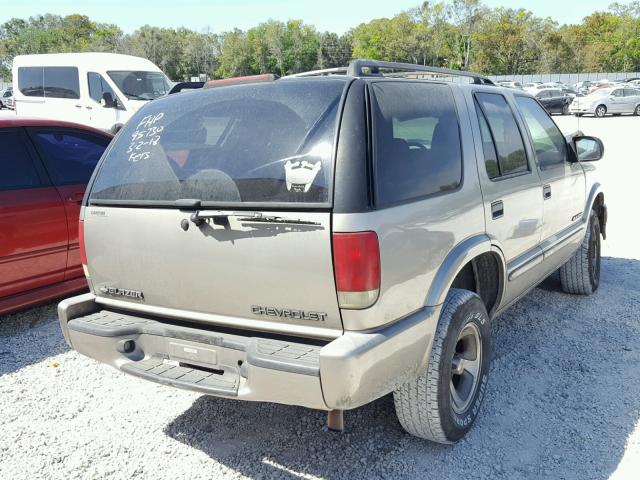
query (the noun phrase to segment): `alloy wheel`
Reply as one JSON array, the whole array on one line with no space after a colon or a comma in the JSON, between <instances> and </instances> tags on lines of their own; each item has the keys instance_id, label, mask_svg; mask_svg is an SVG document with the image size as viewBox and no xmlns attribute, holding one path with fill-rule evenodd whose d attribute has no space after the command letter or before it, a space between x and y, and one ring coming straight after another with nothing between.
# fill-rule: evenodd
<instances>
[{"instance_id":1,"label":"alloy wheel","mask_svg":"<svg viewBox=\"0 0 640 480\"><path fill-rule=\"evenodd\" d=\"M450 389L451 397L451 404L454 411L459 414L467 410L474 396L479 383L479 374L482 361L482 346L479 328L474 324L469 322L461 331L458 336L452 361Z\"/></svg>"}]
</instances>

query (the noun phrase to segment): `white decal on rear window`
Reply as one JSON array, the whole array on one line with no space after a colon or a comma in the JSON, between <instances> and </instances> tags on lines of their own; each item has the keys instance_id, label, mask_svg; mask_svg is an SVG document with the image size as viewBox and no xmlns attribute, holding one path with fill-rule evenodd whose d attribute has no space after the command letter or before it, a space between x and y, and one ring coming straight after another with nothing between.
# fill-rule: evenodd
<instances>
[{"instance_id":1,"label":"white decal on rear window","mask_svg":"<svg viewBox=\"0 0 640 480\"><path fill-rule=\"evenodd\" d=\"M321 162L319 161L314 164L312 164L305 160L291 162L290 160L285 163L286 181L287 189L294 192L308 192L317 174L321 168Z\"/></svg>"},{"instance_id":2,"label":"white decal on rear window","mask_svg":"<svg viewBox=\"0 0 640 480\"><path fill-rule=\"evenodd\" d=\"M130 162L136 162L149 159L151 155L149 147L155 146L159 143L164 126L158 123L164 116L163 112L157 114L144 116L136 127L136 129L131 135L131 141L127 150Z\"/></svg>"}]
</instances>

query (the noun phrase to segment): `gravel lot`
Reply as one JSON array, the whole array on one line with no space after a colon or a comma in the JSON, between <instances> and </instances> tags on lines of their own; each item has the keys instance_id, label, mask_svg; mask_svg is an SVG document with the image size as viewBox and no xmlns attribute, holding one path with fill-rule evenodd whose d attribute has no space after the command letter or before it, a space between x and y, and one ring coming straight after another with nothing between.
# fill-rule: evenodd
<instances>
[{"instance_id":1,"label":"gravel lot","mask_svg":"<svg viewBox=\"0 0 640 480\"><path fill-rule=\"evenodd\" d=\"M637 225L640 117L620 117L601 119L580 118L579 129L602 138L608 150L601 167L610 213L609 239L604 244L601 287L593 297L578 297L559 293L558 280L552 277L493 323L494 348L489 391L479 419L467 438L455 446L436 445L405 435L395 417L390 397L345 414L347 430L343 435L324 431L324 414L289 406L235 402L194 394L137 380L69 351L59 331L54 304L0 318L0 479L35 478L302 478L391 478L404 477L449 479L472 478L638 478L640 470L640 347L640 326L640 250ZM575 117L555 117L563 130L572 131L578 127Z\"/></svg>"}]
</instances>

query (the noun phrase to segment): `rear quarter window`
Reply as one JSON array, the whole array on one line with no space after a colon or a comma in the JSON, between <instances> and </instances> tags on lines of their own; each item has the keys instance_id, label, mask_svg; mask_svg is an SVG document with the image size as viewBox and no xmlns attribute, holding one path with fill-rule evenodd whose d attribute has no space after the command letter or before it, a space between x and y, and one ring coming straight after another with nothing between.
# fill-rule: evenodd
<instances>
[{"instance_id":1,"label":"rear quarter window","mask_svg":"<svg viewBox=\"0 0 640 480\"><path fill-rule=\"evenodd\" d=\"M456 189L462 181L462 156L459 126L453 96L448 85L400 81L372 83L372 90L374 94L375 162L376 204L389 205Z\"/></svg>"}]
</instances>

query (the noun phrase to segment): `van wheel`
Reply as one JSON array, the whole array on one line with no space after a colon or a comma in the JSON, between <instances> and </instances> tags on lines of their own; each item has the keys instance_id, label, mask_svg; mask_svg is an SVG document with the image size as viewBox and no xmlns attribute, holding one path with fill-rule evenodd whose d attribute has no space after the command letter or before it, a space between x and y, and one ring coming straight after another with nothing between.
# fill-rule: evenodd
<instances>
[{"instance_id":1,"label":"van wheel","mask_svg":"<svg viewBox=\"0 0 640 480\"><path fill-rule=\"evenodd\" d=\"M596 291L599 285L600 273L601 233L598 216L592 211L587 232L580 247L568 261L559 268L562 290L567 293L576 294L589 295Z\"/></svg>"},{"instance_id":2,"label":"van wheel","mask_svg":"<svg viewBox=\"0 0 640 480\"><path fill-rule=\"evenodd\" d=\"M490 340L490 322L485 306L479 296L467 290L451 289L442 308L435 334L427 368L418 378L403 385L394 392L394 401L397 417L404 429L410 434L439 443L454 443L463 437L471 427L478 414L485 395L491 357Z\"/></svg>"},{"instance_id":3,"label":"van wheel","mask_svg":"<svg viewBox=\"0 0 640 480\"><path fill-rule=\"evenodd\" d=\"M595 116L601 118L605 116L607 112L607 109L605 105L599 105L595 110Z\"/></svg>"},{"instance_id":4,"label":"van wheel","mask_svg":"<svg viewBox=\"0 0 640 480\"><path fill-rule=\"evenodd\" d=\"M116 124L111 127L110 132L114 135L118 133L123 127L123 125L121 124Z\"/></svg>"}]
</instances>

